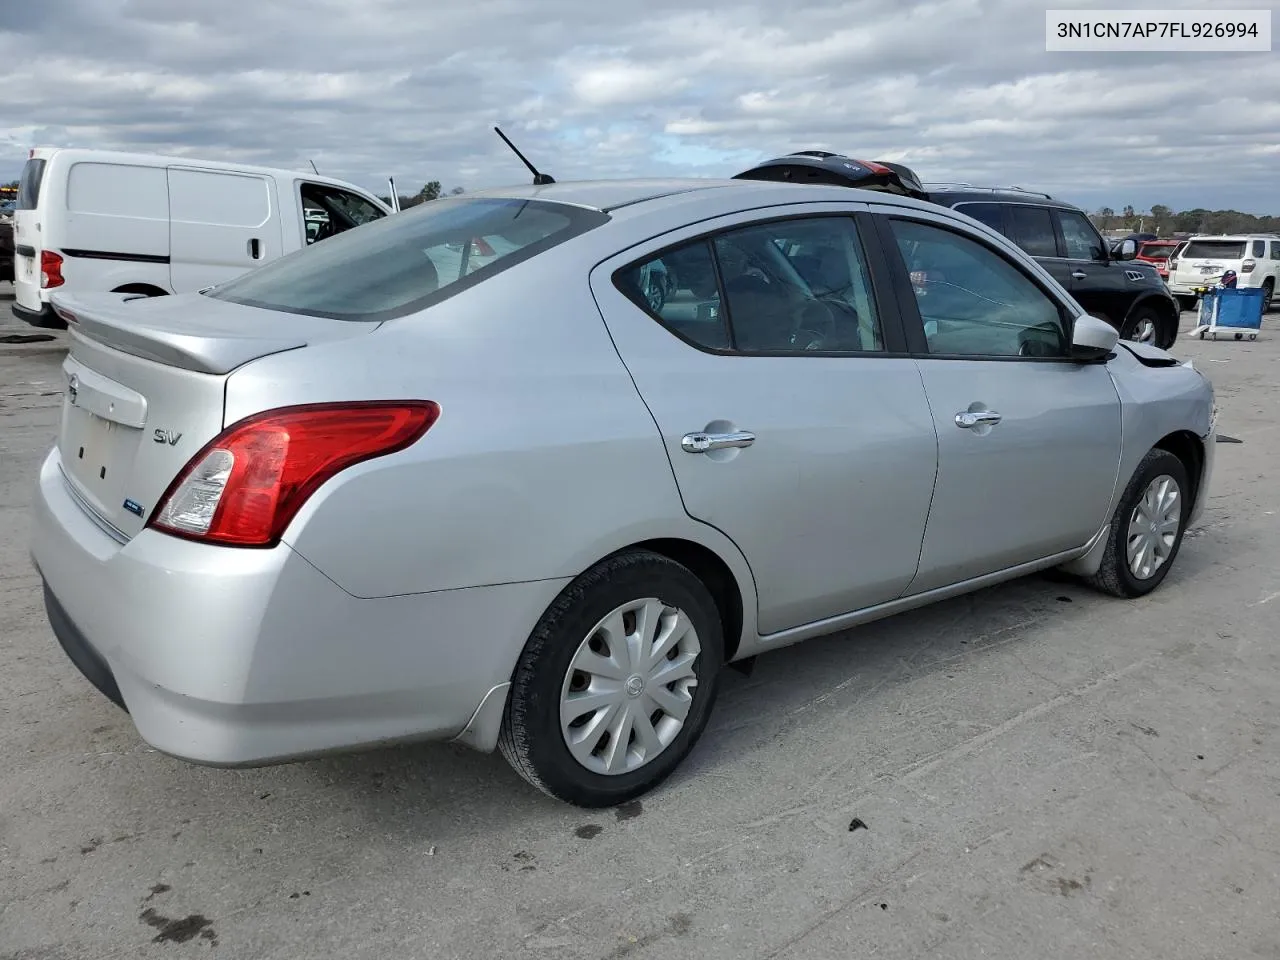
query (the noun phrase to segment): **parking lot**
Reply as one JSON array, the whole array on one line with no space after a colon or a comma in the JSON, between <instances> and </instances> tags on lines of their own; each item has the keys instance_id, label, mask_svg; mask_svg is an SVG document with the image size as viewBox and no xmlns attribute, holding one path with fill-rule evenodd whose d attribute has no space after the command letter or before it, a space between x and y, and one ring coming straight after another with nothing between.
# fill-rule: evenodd
<instances>
[{"instance_id":1,"label":"parking lot","mask_svg":"<svg viewBox=\"0 0 1280 960\"><path fill-rule=\"evenodd\" d=\"M1135 603L1108 599L1062 577L1038 576L761 657L750 678L730 671L704 740L664 787L628 806L594 813L568 807L531 790L499 757L433 744L241 772L190 766L145 747L126 716L83 680L52 638L27 553L27 509L37 468L57 430L65 333L46 343L0 345L0 960L100 960L204 954L259 960L310 957L796 958L801 957L1280 957L1280 647L1276 625L1280 602L1280 347L1273 313L1257 343L1178 341L1173 350L1215 381L1222 433L1244 442L1219 444L1210 505L1161 590ZM35 332L10 318L10 287L0 285L0 334Z\"/></svg>"}]
</instances>

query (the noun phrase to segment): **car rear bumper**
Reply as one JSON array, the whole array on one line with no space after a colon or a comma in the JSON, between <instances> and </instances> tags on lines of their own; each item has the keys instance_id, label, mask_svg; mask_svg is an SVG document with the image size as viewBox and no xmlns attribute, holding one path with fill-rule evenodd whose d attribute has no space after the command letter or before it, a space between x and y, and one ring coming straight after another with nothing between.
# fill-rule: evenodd
<instances>
[{"instance_id":1,"label":"car rear bumper","mask_svg":"<svg viewBox=\"0 0 1280 960\"><path fill-rule=\"evenodd\" d=\"M50 304L45 303L38 309L30 309L14 302L11 308L14 315L19 319L35 327L61 329L66 327L66 323L56 314Z\"/></svg>"},{"instance_id":2,"label":"car rear bumper","mask_svg":"<svg viewBox=\"0 0 1280 960\"><path fill-rule=\"evenodd\" d=\"M269 550L237 550L194 543L147 530L123 545L99 527L70 492L54 450L42 465L33 516L32 558L43 579L49 622L72 662L105 695L127 709L142 738L162 752L193 762L218 766L252 766L406 740L451 739L463 734L470 745L492 750L497 735L490 716L481 735L468 728L483 701L490 715L502 699L486 695L507 682L528 633L565 581L502 585L369 600L350 596L285 545Z\"/></svg>"}]
</instances>

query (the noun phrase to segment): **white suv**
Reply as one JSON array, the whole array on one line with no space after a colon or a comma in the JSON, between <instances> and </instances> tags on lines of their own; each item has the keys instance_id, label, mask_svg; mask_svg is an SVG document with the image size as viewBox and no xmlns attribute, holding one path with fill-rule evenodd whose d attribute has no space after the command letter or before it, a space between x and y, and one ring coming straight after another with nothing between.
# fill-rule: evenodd
<instances>
[{"instance_id":1,"label":"white suv","mask_svg":"<svg viewBox=\"0 0 1280 960\"><path fill-rule=\"evenodd\" d=\"M1237 273L1237 286L1241 288L1262 288L1264 292L1264 313L1270 308L1276 288L1280 283L1280 235L1242 235L1192 236L1170 262L1168 284L1170 290L1186 308L1193 307L1197 287L1215 285L1228 269Z\"/></svg>"}]
</instances>

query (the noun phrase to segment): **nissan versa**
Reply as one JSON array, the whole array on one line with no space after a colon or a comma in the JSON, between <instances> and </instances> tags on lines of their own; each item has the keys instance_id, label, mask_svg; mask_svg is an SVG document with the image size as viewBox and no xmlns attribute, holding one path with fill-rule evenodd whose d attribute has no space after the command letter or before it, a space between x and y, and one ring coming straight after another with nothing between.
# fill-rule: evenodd
<instances>
[{"instance_id":1,"label":"nissan versa","mask_svg":"<svg viewBox=\"0 0 1280 960\"><path fill-rule=\"evenodd\" d=\"M670 775L704 732L725 664L1044 568L1060 567L1119 597L1141 597L1163 582L1206 499L1215 450L1213 388L1198 371L1088 315L1035 259L983 223L933 203L874 190L732 179L558 183L442 199L349 231L201 292L151 299L108 294L53 297L71 332L60 434L40 471L32 547L54 633L72 660L158 750L202 764L249 766L409 739L450 739L502 754L534 785L571 804L602 807L638 796Z\"/></svg>"}]
</instances>

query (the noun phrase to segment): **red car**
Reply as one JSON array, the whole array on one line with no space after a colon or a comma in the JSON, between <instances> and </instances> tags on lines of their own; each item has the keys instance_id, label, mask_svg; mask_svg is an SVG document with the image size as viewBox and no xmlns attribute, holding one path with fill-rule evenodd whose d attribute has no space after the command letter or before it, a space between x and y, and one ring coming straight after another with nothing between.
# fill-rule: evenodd
<instances>
[{"instance_id":1,"label":"red car","mask_svg":"<svg viewBox=\"0 0 1280 960\"><path fill-rule=\"evenodd\" d=\"M1153 264L1162 279L1167 280L1169 275L1169 261L1182 242L1177 240L1148 240L1141 243L1137 252L1135 259Z\"/></svg>"}]
</instances>

